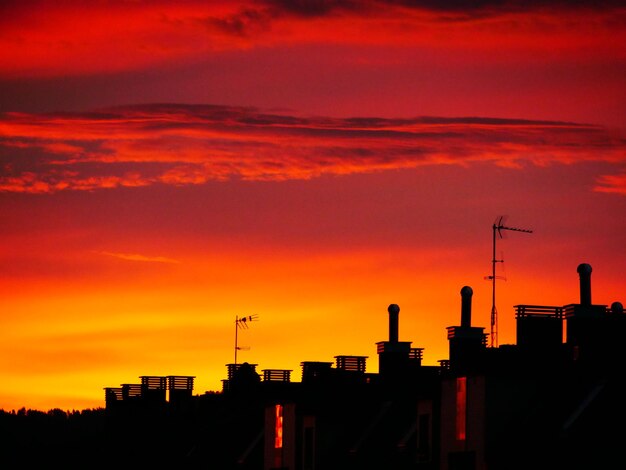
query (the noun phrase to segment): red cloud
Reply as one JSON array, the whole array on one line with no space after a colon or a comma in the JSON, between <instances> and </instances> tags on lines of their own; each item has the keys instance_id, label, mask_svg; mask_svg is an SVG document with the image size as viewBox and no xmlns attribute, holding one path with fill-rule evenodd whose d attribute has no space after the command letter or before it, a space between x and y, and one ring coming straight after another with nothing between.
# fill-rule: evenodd
<instances>
[{"instance_id":1,"label":"red cloud","mask_svg":"<svg viewBox=\"0 0 626 470\"><path fill-rule=\"evenodd\" d=\"M594 190L601 192L614 193L626 195L626 173L620 173L622 174L608 175L603 175L598 178L597 183L598 183Z\"/></svg>"},{"instance_id":2,"label":"red cloud","mask_svg":"<svg viewBox=\"0 0 626 470\"><path fill-rule=\"evenodd\" d=\"M147 105L112 109L90 113L33 115L9 113L0 120L0 152L4 170L0 178L0 190L11 192L48 192L162 184L185 185L235 178L254 180L308 179L325 174L347 174L411 168L427 165L469 165L479 162L514 168L530 164L538 166L599 161L622 165L626 159L624 138L600 127L568 123L487 118L445 118L419 117L411 119L361 118L357 119L311 118L293 115L267 113L251 108L194 105ZM601 188L614 187L608 178Z\"/></svg>"},{"instance_id":3,"label":"red cloud","mask_svg":"<svg viewBox=\"0 0 626 470\"><path fill-rule=\"evenodd\" d=\"M244 1L216 2L193 1L177 2L149 1L63 2L23 0L3 7L0 25L0 77L25 77L60 76L118 72L200 61L215 53L288 44L325 44L407 46L425 47L437 51L456 50L475 61L477 54L487 59L497 55L507 61L511 56L544 57L595 58L604 55L623 59L626 55L623 23L626 12L618 3L604 2L602 7L574 8L564 3L539 2L540 8L513 8L505 2L482 2L479 8L469 2L454 2L454 8L447 2L387 2L383 1L315 2Z\"/></svg>"}]
</instances>

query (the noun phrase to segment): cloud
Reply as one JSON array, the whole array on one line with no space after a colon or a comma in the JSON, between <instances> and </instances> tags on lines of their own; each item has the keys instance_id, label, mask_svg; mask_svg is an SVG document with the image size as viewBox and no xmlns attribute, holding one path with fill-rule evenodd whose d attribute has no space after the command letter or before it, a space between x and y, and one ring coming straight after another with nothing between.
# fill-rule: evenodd
<instances>
[{"instance_id":1,"label":"cloud","mask_svg":"<svg viewBox=\"0 0 626 470\"><path fill-rule=\"evenodd\" d=\"M258 3L264 3L275 12L281 12L284 14L290 14L305 17L318 17L336 13L338 11L370 11L372 7L378 4L389 4L386 6L392 6L393 2L385 2L348 0L266 0Z\"/></svg>"},{"instance_id":2,"label":"cloud","mask_svg":"<svg viewBox=\"0 0 626 470\"><path fill-rule=\"evenodd\" d=\"M524 50L529 57L563 55L579 61L581 56L596 58L602 55L624 59L624 27L626 11L619 2L501 1L350 1L346 0L288 1L281 0L214 2L187 1L183 2L112 1L87 3L76 1L56 2L26 0L22 2L6 2L0 18L0 77L16 79L22 77L63 77L103 73L107 74L201 63L210 57L230 51L248 51L252 49L309 44L410 46L427 47L440 51L449 49L478 52L512 50L520 57Z\"/></svg>"},{"instance_id":3,"label":"cloud","mask_svg":"<svg viewBox=\"0 0 626 470\"><path fill-rule=\"evenodd\" d=\"M614 193L624 195L626 196L626 172L618 174L612 175L603 175L598 178L596 187L594 189L599 192Z\"/></svg>"},{"instance_id":4,"label":"cloud","mask_svg":"<svg viewBox=\"0 0 626 470\"><path fill-rule=\"evenodd\" d=\"M158 263L177 264L181 261L165 257L159 256L148 256L140 254L132 253L120 253L103 251L97 253L124 260L132 261L147 262L151 263L155 262Z\"/></svg>"},{"instance_id":5,"label":"cloud","mask_svg":"<svg viewBox=\"0 0 626 470\"><path fill-rule=\"evenodd\" d=\"M587 162L604 162L610 165L623 165L626 159L626 139L620 133L597 126L573 123L484 117L424 117L389 119L375 117L337 118L268 112L254 108L205 105L155 104L113 108L91 112L42 114L8 113L0 117L0 192L50 193L67 190L88 190L147 186L156 184L179 185L201 184L208 181L235 179L276 181L416 168L427 165L461 165L488 164L511 168ZM599 187L612 188L610 177Z\"/></svg>"}]
</instances>

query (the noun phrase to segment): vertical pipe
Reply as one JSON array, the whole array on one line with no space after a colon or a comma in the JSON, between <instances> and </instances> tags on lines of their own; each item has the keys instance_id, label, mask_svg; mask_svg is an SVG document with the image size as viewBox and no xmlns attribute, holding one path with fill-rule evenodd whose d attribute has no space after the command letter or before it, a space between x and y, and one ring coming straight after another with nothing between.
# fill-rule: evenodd
<instances>
[{"instance_id":1,"label":"vertical pipe","mask_svg":"<svg viewBox=\"0 0 626 470\"><path fill-rule=\"evenodd\" d=\"M465 328L471 327L471 303L473 292L472 288L468 286L464 286L461 290L462 301L461 316L461 326Z\"/></svg>"},{"instance_id":2,"label":"vertical pipe","mask_svg":"<svg viewBox=\"0 0 626 470\"><path fill-rule=\"evenodd\" d=\"M588 306L592 305L591 296L591 284L590 280L591 276L592 268L589 264L583 263L578 266L577 271L579 273L580 287L580 304L583 305Z\"/></svg>"},{"instance_id":3,"label":"vertical pipe","mask_svg":"<svg viewBox=\"0 0 626 470\"><path fill-rule=\"evenodd\" d=\"M399 313L400 309L397 304L391 304L388 306L389 320L389 342L393 343L398 342L399 320Z\"/></svg>"}]
</instances>

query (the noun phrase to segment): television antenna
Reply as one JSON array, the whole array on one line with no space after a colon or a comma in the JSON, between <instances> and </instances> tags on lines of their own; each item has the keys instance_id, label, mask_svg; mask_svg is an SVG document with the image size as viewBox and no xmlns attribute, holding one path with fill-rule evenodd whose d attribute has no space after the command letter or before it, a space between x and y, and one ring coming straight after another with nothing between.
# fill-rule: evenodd
<instances>
[{"instance_id":1,"label":"television antenna","mask_svg":"<svg viewBox=\"0 0 626 470\"><path fill-rule=\"evenodd\" d=\"M249 316L240 317L236 316L235 321L235 336L234 359L234 364L237 365L237 352L240 350L249 350L249 347L240 347L238 344L238 329L249 329L248 323L254 321L258 320L258 315L251 315Z\"/></svg>"},{"instance_id":2,"label":"television antenna","mask_svg":"<svg viewBox=\"0 0 626 470\"><path fill-rule=\"evenodd\" d=\"M502 230L507 230L528 233L532 233L532 230L510 227L503 225L504 216L500 216L492 226L492 273L490 276L486 276L485 279L492 281L492 303L490 325L490 347L498 347L498 330L497 319L496 296L496 279L506 279L501 276L496 276L496 267L497 263L503 263L505 259L496 259L496 234L503 239Z\"/></svg>"}]
</instances>

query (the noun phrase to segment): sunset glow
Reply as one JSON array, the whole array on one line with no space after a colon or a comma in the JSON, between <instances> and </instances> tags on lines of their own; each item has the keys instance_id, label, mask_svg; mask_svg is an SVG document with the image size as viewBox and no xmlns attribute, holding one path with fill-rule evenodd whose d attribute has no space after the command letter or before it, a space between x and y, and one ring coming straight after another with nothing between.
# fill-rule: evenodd
<instances>
[{"instance_id":1,"label":"sunset glow","mask_svg":"<svg viewBox=\"0 0 626 470\"><path fill-rule=\"evenodd\" d=\"M579 302L577 264L592 264L593 303L626 302L626 248L626 9L618 2L576 2L577 8L546 0L526 9L506 1L478 2L337 1L161 2L111 0L95 2L30 0L3 3L0 9L0 322L0 408L80 409L104 406L104 388L137 382L142 375L195 375L194 394L219 390L234 353L235 317L255 314L260 320L239 333L239 359L266 369L293 369L292 380L299 381L302 361L333 361L336 355L368 355L367 372L377 371L376 342L387 340L387 305L400 305L400 339L423 349L425 364L448 358L447 326L460 324L461 287L473 287L472 324L489 330L492 223L504 214L508 225L532 229L533 234L508 232L498 243L498 311L500 344L515 343L514 304L562 305Z\"/></svg>"}]
</instances>

